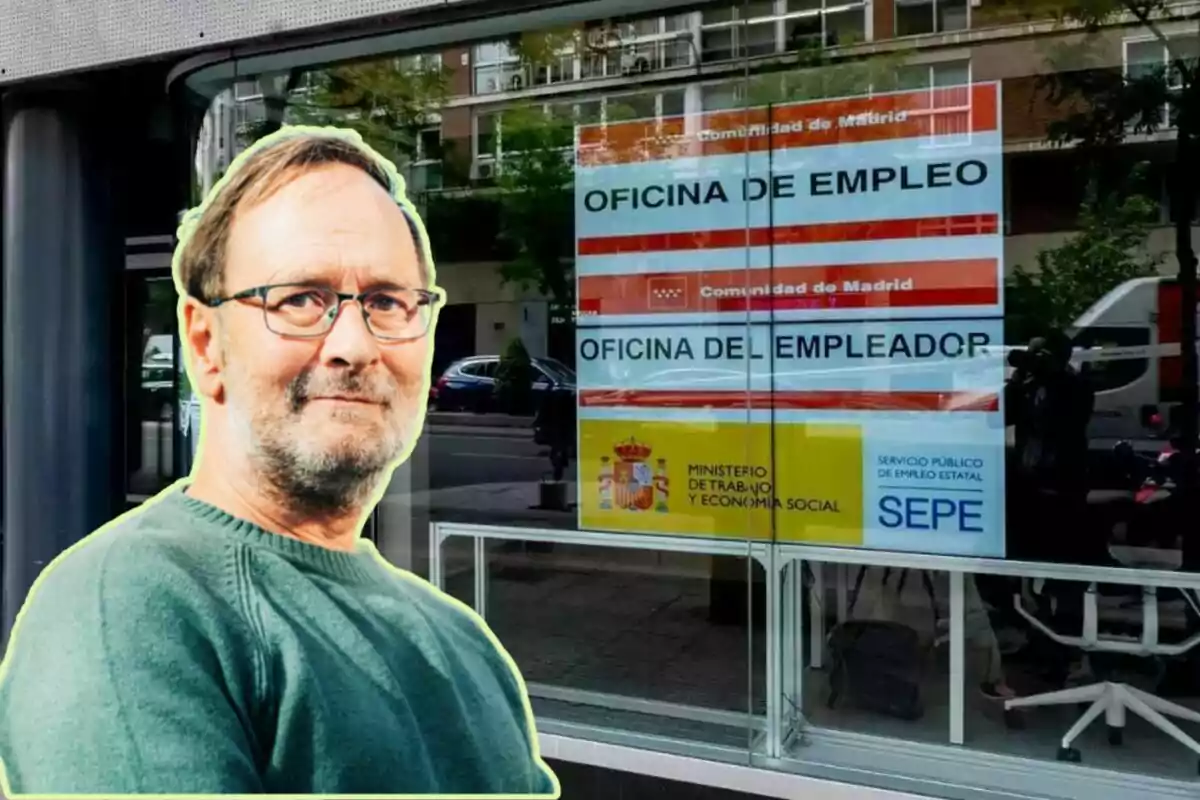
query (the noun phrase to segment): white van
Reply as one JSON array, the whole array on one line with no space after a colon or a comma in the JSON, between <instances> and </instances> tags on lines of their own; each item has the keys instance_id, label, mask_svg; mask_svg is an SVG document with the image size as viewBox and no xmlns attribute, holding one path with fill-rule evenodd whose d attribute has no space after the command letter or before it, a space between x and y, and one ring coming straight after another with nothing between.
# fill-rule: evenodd
<instances>
[{"instance_id":1,"label":"white van","mask_svg":"<svg viewBox=\"0 0 1200 800\"><path fill-rule=\"evenodd\" d=\"M1076 349L1072 360L1090 380L1096 392L1095 409L1089 431L1091 440L1145 439L1159 433L1180 403L1182 366L1180 357L1181 297L1179 285L1174 278L1148 277L1128 281L1115 287L1078 318L1069 333Z\"/></svg>"}]
</instances>

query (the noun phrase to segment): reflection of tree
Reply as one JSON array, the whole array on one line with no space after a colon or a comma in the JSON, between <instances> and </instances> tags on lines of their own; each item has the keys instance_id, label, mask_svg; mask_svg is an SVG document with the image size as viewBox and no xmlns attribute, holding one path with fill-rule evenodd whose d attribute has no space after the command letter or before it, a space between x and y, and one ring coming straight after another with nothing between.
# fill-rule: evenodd
<instances>
[{"instance_id":1,"label":"reflection of tree","mask_svg":"<svg viewBox=\"0 0 1200 800\"><path fill-rule=\"evenodd\" d=\"M875 92L886 92L902 88L902 71L907 61L907 54L899 52L859 59L833 59L822 47L808 47L797 52L787 70L747 76L745 80L747 106L761 106L769 104L848 97Z\"/></svg>"},{"instance_id":2,"label":"reflection of tree","mask_svg":"<svg viewBox=\"0 0 1200 800\"><path fill-rule=\"evenodd\" d=\"M522 63L533 67L548 66L566 53L582 51L584 44L584 33L581 29L572 27L558 28L524 32L513 36L508 42L509 50L521 59Z\"/></svg>"},{"instance_id":3,"label":"reflection of tree","mask_svg":"<svg viewBox=\"0 0 1200 800\"><path fill-rule=\"evenodd\" d=\"M401 167L417 155L419 132L437 121L436 113L447 97L449 77L446 67L403 59L390 58L339 66L309 74L307 86L302 86L302 73L294 71L284 76L269 76L260 80L265 108L264 119L244 125L240 134L245 145L279 129L284 124L326 125L350 128L361 134L367 143Z\"/></svg>"},{"instance_id":4,"label":"reflection of tree","mask_svg":"<svg viewBox=\"0 0 1200 800\"><path fill-rule=\"evenodd\" d=\"M574 142L573 120L543 113L540 108L510 110L504 114L501 125L504 147L503 165L498 179L502 235L517 254L500 267L501 280L527 289L534 288L555 302L568 304L572 298L569 260L573 253L573 167L568 157Z\"/></svg>"},{"instance_id":5,"label":"reflection of tree","mask_svg":"<svg viewBox=\"0 0 1200 800\"><path fill-rule=\"evenodd\" d=\"M258 76L257 83L262 95L263 113L262 118L248 121L241 124L237 131L238 142L244 147L280 129L285 122L291 101L304 74L301 70L290 70L283 73L272 73Z\"/></svg>"},{"instance_id":6,"label":"reflection of tree","mask_svg":"<svg viewBox=\"0 0 1200 800\"><path fill-rule=\"evenodd\" d=\"M1131 279L1157 274L1162 256L1144 251L1150 229L1158 217L1158 204L1143 195L1121 191L1122 187L1109 191L1102 190L1099 177L1091 176L1079 214L1079 230L1060 245L1038 252L1036 272L1017 265L1006 289L1007 332L1011 342L1023 343L1033 336L1045 333L1047 328L1065 330L1097 300L1114 287ZM1137 174L1128 185L1137 185Z\"/></svg>"},{"instance_id":7,"label":"reflection of tree","mask_svg":"<svg viewBox=\"0 0 1200 800\"><path fill-rule=\"evenodd\" d=\"M1045 0L1023 0L1029 6L1054 13L1059 19L1081 26L1085 34L1083 44L1063 47L1058 55L1059 64L1042 80L1050 100L1063 114L1047 130L1053 143L1077 145L1093 165L1120 165L1122 161L1115 149L1134 135L1154 134L1167 123L1174 129L1169 202L1174 231L1182 312L1181 328L1182 394L1179 434L1184 443L1181 461L1185 484L1178 489L1189 503L1197 503L1195 444L1197 440L1198 384L1196 341L1196 284L1197 262L1192 243L1192 221L1197 209L1200 133L1200 63L1194 38L1170 37L1166 33L1174 23L1186 28L1190 37L1195 37L1200 16L1194 8L1165 0L1067 0L1056 6ZM1163 47L1163 65L1139 65L1136 70L1115 69L1104 63L1101 68L1079 69L1091 50L1116 23L1133 21L1141 26ZM1184 554L1189 567L1200 562L1200 542L1190 543Z\"/></svg>"}]
</instances>

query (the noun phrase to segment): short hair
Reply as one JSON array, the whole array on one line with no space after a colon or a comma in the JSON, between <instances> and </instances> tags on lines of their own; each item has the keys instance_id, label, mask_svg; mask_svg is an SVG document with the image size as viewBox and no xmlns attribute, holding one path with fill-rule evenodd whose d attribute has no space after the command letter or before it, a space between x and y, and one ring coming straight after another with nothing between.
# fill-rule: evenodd
<instances>
[{"instance_id":1,"label":"short hair","mask_svg":"<svg viewBox=\"0 0 1200 800\"><path fill-rule=\"evenodd\" d=\"M220 297L224 289L227 244L234 217L239 208L263 202L301 173L323 165L342 164L360 169L394 198L402 197L404 188L375 154L346 136L333 132L316 132L304 129L284 129L289 135L283 135L244 155L221 181L206 202L192 212L197 215L192 229L177 258L177 279L182 290L188 295L202 301L209 301ZM403 203L397 202L413 237L423 280L430 281L431 275L423 232L412 211Z\"/></svg>"}]
</instances>

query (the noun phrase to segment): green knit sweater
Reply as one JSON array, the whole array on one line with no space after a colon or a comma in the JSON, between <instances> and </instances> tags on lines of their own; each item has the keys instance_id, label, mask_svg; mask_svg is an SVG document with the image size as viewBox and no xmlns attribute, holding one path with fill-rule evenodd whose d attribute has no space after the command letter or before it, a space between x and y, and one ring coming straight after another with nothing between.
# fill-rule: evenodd
<instances>
[{"instance_id":1,"label":"green knit sweater","mask_svg":"<svg viewBox=\"0 0 1200 800\"><path fill-rule=\"evenodd\" d=\"M536 755L533 722L522 680L507 656L478 618L413 575L394 569L365 541L354 553L329 550L271 533L175 490L72 547L44 572L23 608L0 674L0 758L13 793L166 794L558 794L558 781Z\"/></svg>"}]
</instances>

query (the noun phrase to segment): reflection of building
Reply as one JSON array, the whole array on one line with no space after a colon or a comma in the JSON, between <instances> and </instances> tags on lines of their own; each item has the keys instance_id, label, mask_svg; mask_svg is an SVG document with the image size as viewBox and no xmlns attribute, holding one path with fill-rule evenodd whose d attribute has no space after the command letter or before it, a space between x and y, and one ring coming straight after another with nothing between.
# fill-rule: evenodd
<instances>
[{"instance_id":1,"label":"reflection of building","mask_svg":"<svg viewBox=\"0 0 1200 800\"><path fill-rule=\"evenodd\" d=\"M867 70L851 84L858 91L935 88L977 81L1002 81L1004 97L1003 120L1006 155L1006 265L1034 268L1038 251L1058 244L1074 226L1084 187L1078 159L1072 153L1047 147L1047 123L1059 116L1039 81L1053 47L1071 39L1048 22L1031 21L1012 9L978 0L896 0L872 4L854 0L759 0L745 5L720 3L623 18L592 21L576 29L482 42L406 58L406 69L445 67L448 98L415 136L412 157L405 170L412 189L443 201L494 183L512 146L504 134L502 111L519 106L539 108L545 114L582 123L698 114L780 99L806 99L814 90L810 76L869 55L887 69ZM443 347L468 352L499 352L507 340L519 334L531 349L571 361L573 354L549 324L545 298L501 284L492 243L498 234L496 214L481 220L477 205L462 205L462 215L438 219L441 226L469 226L477 235L441 248L439 278L455 305L473 305L448 312L475 332ZM244 80L214 101L205 124L211 130L197 157L201 175L219 173L238 146L237 130L264 116L262 87ZM1135 28L1114 27L1092 38L1094 64L1123 67L1129 73L1166 62L1162 43ZM1161 227L1152 234L1148 249L1160 253L1173 248L1165 197L1170 135L1128 138L1151 165L1149 193L1162 202ZM802 70L797 53L823 52L816 69ZM1196 33L1166 28L1165 34L1196 42ZM766 83L760 78L775 73L786 77ZM536 65L527 56L531 49L539 53Z\"/></svg>"}]
</instances>

